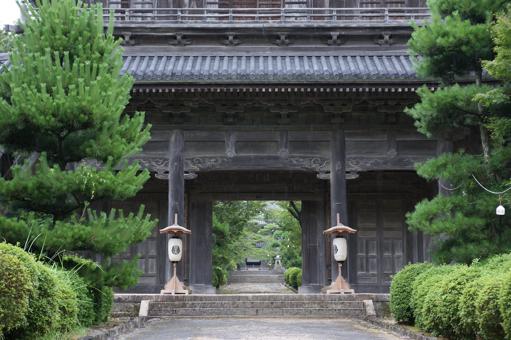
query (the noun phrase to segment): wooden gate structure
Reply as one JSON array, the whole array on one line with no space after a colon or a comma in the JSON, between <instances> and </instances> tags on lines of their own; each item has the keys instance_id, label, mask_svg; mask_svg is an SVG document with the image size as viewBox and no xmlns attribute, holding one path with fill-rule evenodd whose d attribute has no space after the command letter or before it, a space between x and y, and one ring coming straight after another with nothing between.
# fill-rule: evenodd
<instances>
[{"instance_id":1,"label":"wooden gate structure","mask_svg":"<svg viewBox=\"0 0 511 340\"><path fill-rule=\"evenodd\" d=\"M357 292L387 292L392 275L407 263L426 260L430 241L420 233L407 231L404 216L418 201L436 193L436 184L426 183L417 176L414 165L437 155L445 147L439 141L428 139L417 132L411 119L403 111L418 100L416 93L418 86L436 86L417 78L405 45L412 31L410 22L427 20L429 16L423 1L332 1L334 8L326 1L283 1L280 5L263 8L254 0L254 8L228 7L220 0L190 1L112 1L105 1L105 17L113 10L116 19L115 34L125 39L125 72L131 73L136 81L128 111L144 110L152 127L152 138L136 159L152 173L152 178L135 199L115 205L129 210L144 204L152 215L160 218L160 227L168 224L168 217L177 213L180 223L193 231L184 243L185 256L178 271L195 293L212 293L212 203L217 200L300 200L302 204L303 292L318 292L336 275L329 243L322 233L340 212L342 222L360 230L349 238L349 256L345 276ZM170 273L166 253L166 238L155 231L153 236L122 255L128 258L138 255L143 275L133 292L159 292Z\"/></svg>"}]
</instances>

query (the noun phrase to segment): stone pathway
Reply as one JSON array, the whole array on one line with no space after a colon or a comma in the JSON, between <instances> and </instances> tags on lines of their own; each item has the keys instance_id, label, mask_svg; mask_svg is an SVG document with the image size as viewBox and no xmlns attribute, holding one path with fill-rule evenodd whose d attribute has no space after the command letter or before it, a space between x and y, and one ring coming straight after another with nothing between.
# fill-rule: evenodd
<instances>
[{"instance_id":1,"label":"stone pathway","mask_svg":"<svg viewBox=\"0 0 511 340\"><path fill-rule=\"evenodd\" d=\"M259 318L255 319L249 318L226 319L222 318L211 318L209 319L179 319L157 320L150 321L145 328L139 329L130 334L121 337L121 339L130 340L148 339L155 340L207 340L227 340L231 339L254 340L330 340L334 339L345 340L396 340L401 338L373 327L368 324L354 320L338 319L285 319L275 318L269 319Z\"/></svg>"},{"instance_id":2,"label":"stone pathway","mask_svg":"<svg viewBox=\"0 0 511 340\"><path fill-rule=\"evenodd\" d=\"M229 281L227 285L221 287L216 293L223 294L291 294L295 292L287 288L284 284L284 278L282 273L277 273L267 270L245 270L243 271L235 271L230 273Z\"/></svg>"},{"instance_id":3,"label":"stone pathway","mask_svg":"<svg viewBox=\"0 0 511 340\"><path fill-rule=\"evenodd\" d=\"M284 284L280 283L232 283L221 287L216 293L223 294L291 294L295 292L287 288Z\"/></svg>"}]
</instances>

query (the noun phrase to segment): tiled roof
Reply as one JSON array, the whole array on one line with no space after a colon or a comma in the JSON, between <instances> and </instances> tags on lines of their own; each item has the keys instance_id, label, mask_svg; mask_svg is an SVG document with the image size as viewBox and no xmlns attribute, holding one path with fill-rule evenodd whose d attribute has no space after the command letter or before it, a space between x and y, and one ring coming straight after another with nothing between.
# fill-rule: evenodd
<instances>
[{"instance_id":1,"label":"tiled roof","mask_svg":"<svg viewBox=\"0 0 511 340\"><path fill-rule=\"evenodd\" d=\"M133 75L137 83L165 83L172 84L187 83L214 84L237 83L298 83L368 81L417 80L411 59L407 54L384 55L335 55L331 54L319 55L296 54L292 55L259 55L255 54L235 55L159 55L149 53L142 55L124 55L124 66L121 72L128 72ZM0 68L8 63L8 55L0 52Z\"/></svg>"},{"instance_id":2,"label":"tiled roof","mask_svg":"<svg viewBox=\"0 0 511 340\"><path fill-rule=\"evenodd\" d=\"M133 55L125 56L123 71L131 73L138 82L191 83L196 82L205 83L253 83L257 82L286 83L300 83L357 81L416 80L415 72L410 57L406 55L366 55L362 56L350 55L346 56L338 55L258 55L249 54L245 55Z\"/></svg>"}]
</instances>

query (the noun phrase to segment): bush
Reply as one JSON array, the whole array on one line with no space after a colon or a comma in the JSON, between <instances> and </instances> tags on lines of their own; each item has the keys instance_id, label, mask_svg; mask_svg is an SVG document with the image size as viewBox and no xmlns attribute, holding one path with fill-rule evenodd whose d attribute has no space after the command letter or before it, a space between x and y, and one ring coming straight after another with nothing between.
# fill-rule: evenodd
<instances>
[{"instance_id":1,"label":"bush","mask_svg":"<svg viewBox=\"0 0 511 340\"><path fill-rule=\"evenodd\" d=\"M227 278L228 274L226 270L223 268L218 266L214 266L213 268L213 272L212 283L214 287L218 288L222 285L223 285L227 283Z\"/></svg>"},{"instance_id":2,"label":"bush","mask_svg":"<svg viewBox=\"0 0 511 340\"><path fill-rule=\"evenodd\" d=\"M60 333L66 333L76 328L79 324L78 316L79 308L78 300L76 291L73 289L73 285L69 276L66 271L53 268L53 275L57 278L55 287L56 291L56 300L58 304L59 315L57 328Z\"/></svg>"},{"instance_id":3,"label":"bush","mask_svg":"<svg viewBox=\"0 0 511 340\"><path fill-rule=\"evenodd\" d=\"M284 274L285 283L290 286L296 289L300 286L301 286L302 280L302 272L300 268L295 267L291 267L286 270Z\"/></svg>"},{"instance_id":4,"label":"bush","mask_svg":"<svg viewBox=\"0 0 511 340\"><path fill-rule=\"evenodd\" d=\"M413 312L416 325L420 328L424 327L424 308L425 299L432 285L440 279L444 275L450 272L451 268L448 266L434 266L429 269L418 275L412 286L412 292L411 305L413 309Z\"/></svg>"},{"instance_id":5,"label":"bush","mask_svg":"<svg viewBox=\"0 0 511 340\"><path fill-rule=\"evenodd\" d=\"M442 335L446 337L459 339L472 338L475 334L468 334L466 329L463 328L461 322L460 305L461 295L467 284L480 275L479 270L462 265L457 266L450 266L450 272L444 275L435 282L426 296L423 308L423 316L422 323L423 329L437 335Z\"/></svg>"},{"instance_id":6,"label":"bush","mask_svg":"<svg viewBox=\"0 0 511 340\"><path fill-rule=\"evenodd\" d=\"M465 330L471 334L477 334L479 329L476 311L476 298L479 293L481 286L484 285L484 282L488 273L483 271L482 276L472 281L466 285L464 289L460 298L460 309L461 325Z\"/></svg>"},{"instance_id":7,"label":"bush","mask_svg":"<svg viewBox=\"0 0 511 340\"><path fill-rule=\"evenodd\" d=\"M2 322L0 326L0 334L5 333L6 338L39 338L47 335L58 336L73 330L80 324L87 327L95 317L92 307L91 293L82 279L73 272L66 271L52 267L37 261L34 256L15 246L0 242L0 318ZM17 276L14 287L9 273L14 267ZM112 295L109 290L110 306L106 307L109 313L111 307ZM19 295L13 296L12 292Z\"/></svg>"},{"instance_id":8,"label":"bush","mask_svg":"<svg viewBox=\"0 0 511 340\"><path fill-rule=\"evenodd\" d=\"M0 321L0 339L3 338L3 334L8 332L14 329L22 327L27 321L27 315L29 311L29 297L34 295L35 288L31 279L29 271L23 263L23 262L13 255L2 252L0 252Z\"/></svg>"},{"instance_id":9,"label":"bush","mask_svg":"<svg viewBox=\"0 0 511 340\"><path fill-rule=\"evenodd\" d=\"M84 280L88 287L89 295L92 298L94 314L94 319L93 324L98 324L107 321L110 314L113 301L113 293L112 288L105 284L106 274L96 262L75 256L64 256L62 259L62 263L64 267L75 272Z\"/></svg>"},{"instance_id":10,"label":"bush","mask_svg":"<svg viewBox=\"0 0 511 340\"><path fill-rule=\"evenodd\" d=\"M504 330L502 326L502 317L499 308L499 295L501 288L503 285L503 275L485 275L484 280L480 280L481 285L480 290L475 299L475 313L477 320L478 330L477 334L478 338L490 340L495 339L504 339Z\"/></svg>"},{"instance_id":11,"label":"bush","mask_svg":"<svg viewBox=\"0 0 511 340\"><path fill-rule=\"evenodd\" d=\"M511 339L511 272L508 271L503 277L502 286L500 291L498 300L500 313L502 317L503 323L502 323L506 337L506 339Z\"/></svg>"},{"instance_id":12,"label":"bush","mask_svg":"<svg viewBox=\"0 0 511 340\"><path fill-rule=\"evenodd\" d=\"M395 275L392 281L390 289L390 309L396 321L409 324L413 324L414 320L413 312L413 308L411 304L413 284L418 275L431 268L433 266L428 263L418 263L416 264L412 264L405 267Z\"/></svg>"},{"instance_id":13,"label":"bush","mask_svg":"<svg viewBox=\"0 0 511 340\"><path fill-rule=\"evenodd\" d=\"M77 315L80 326L84 327L88 327L94 324L95 320L95 316L93 299L87 284L84 279L79 276L79 275L72 271L64 271L68 277L71 288L75 291L78 305L78 315Z\"/></svg>"}]
</instances>

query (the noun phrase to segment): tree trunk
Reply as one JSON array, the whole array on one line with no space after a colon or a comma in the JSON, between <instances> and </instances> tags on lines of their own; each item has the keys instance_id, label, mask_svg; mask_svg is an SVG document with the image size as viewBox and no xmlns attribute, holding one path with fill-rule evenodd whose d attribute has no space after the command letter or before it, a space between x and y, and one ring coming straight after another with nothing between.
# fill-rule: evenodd
<instances>
[{"instance_id":1,"label":"tree trunk","mask_svg":"<svg viewBox=\"0 0 511 340\"><path fill-rule=\"evenodd\" d=\"M484 124L484 114L482 106L479 102L477 105L479 114L481 119L480 132L481 143L484 159L486 164L490 163L489 162L490 150L490 144L488 131L485 125ZM476 84L477 86L481 86L482 80L482 69L475 72L477 73L476 80Z\"/></svg>"}]
</instances>

